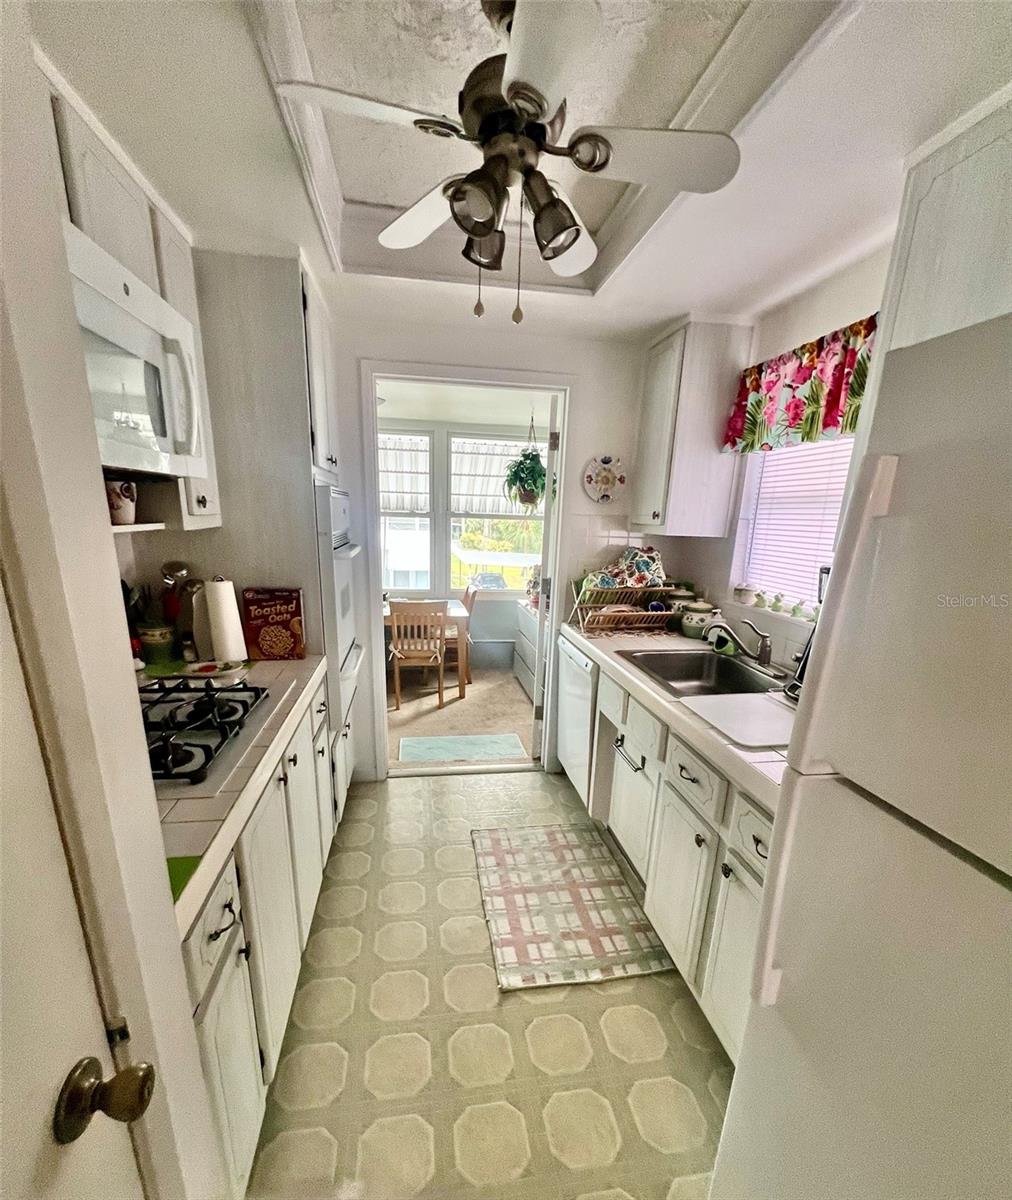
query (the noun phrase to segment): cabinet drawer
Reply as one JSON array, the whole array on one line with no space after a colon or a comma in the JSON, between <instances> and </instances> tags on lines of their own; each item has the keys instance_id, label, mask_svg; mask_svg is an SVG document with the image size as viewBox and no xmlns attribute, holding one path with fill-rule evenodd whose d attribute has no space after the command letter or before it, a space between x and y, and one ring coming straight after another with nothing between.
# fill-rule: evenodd
<instances>
[{"instance_id":1,"label":"cabinet drawer","mask_svg":"<svg viewBox=\"0 0 1012 1200\"><path fill-rule=\"evenodd\" d=\"M325 722L328 709L326 683L322 681L312 698L310 706L312 734L316 734Z\"/></svg>"},{"instance_id":2,"label":"cabinet drawer","mask_svg":"<svg viewBox=\"0 0 1012 1200\"><path fill-rule=\"evenodd\" d=\"M659 761L663 759L667 732L666 727L645 708L632 698L628 699L625 726L627 740L643 751L647 758Z\"/></svg>"},{"instance_id":3,"label":"cabinet drawer","mask_svg":"<svg viewBox=\"0 0 1012 1200\"><path fill-rule=\"evenodd\" d=\"M513 662L513 672L523 689L532 702L534 701L535 678L534 674L522 658L515 654Z\"/></svg>"},{"instance_id":4,"label":"cabinet drawer","mask_svg":"<svg viewBox=\"0 0 1012 1200\"><path fill-rule=\"evenodd\" d=\"M223 873L207 901L203 910L192 930L182 945L182 949L191 1000L195 1008L199 1005L216 966L229 939L224 932L240 922L240 908L239 893L234 861L230 858Z\"/></svg>"},{"instance_id":5,"label":"cabinet drawer","mask_svg":"<svg viewBox=\"0 0 1012 1200\"><path fill-rule=\"evenodd\" d=\"M772 832L772 822L740 792L735 792L733 799L733 807L729 830L729 843L741 856L763 878L770 847Z\"/></svg>"},{"instance_id":6,"label":"cabinet drawer","mask_svg":"<svg viewBox=\"0 0 1012 1200\"><path fill-rule=\"evenodd\" d=\"M677 739L670 735L667 752L666 765L667 778L673 787L713 823L718 824L723 816L728 782L723 777Z\"/></svg>"},{"instance_id":7,"label":"cabinet drawer","mask_svg":"<svg viewBox=\"0 0 1012 1200\"><path fill-rule=\"evenodd\" d=\"M597 707L617 728L625 723L627 695L621 687L606 675L601 674L599 681Z\"/></svg>"},{"instance_id":8,"label":"cabinet drawer","mask_svg":"<svg viewBox=\"0 0 1012 1200\"><path fill-rule=\"evenodd\" d=\"M515 656L520 659L532 674L535 672L535 663L536 659L534 646L523 634L522 632L518 632L514 640Z\"/></svg>"},{"instance_id":9,"label":"cabinet drawer","mask_svg":"<svg viewBox=\"0 0 1012 1200\"><path fill-rule=\"evenodd\" d=\"M536 644L538 633L538 626L539 616L537 611L522 601L518 606L518 631L530 642Z\"/></svg>"}]
</instances>

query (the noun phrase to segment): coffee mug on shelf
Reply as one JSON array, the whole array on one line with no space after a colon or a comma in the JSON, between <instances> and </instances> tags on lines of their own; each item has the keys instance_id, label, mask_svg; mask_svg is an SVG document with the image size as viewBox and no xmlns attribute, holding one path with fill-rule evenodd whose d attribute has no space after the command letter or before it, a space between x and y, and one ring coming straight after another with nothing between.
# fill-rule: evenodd
<instances>
[{"instance_id":1,"label":"coffee mug on shelf","mask_svg":"<svg viewBox=\"0 0 1012 1200\"><path fill-rule=\"evenodd\" d=\"M106 497L112 524L119 526L134 524L136 519L137 487L133 481L113 480L105 480Z\"/></svg>"}]
</instances>

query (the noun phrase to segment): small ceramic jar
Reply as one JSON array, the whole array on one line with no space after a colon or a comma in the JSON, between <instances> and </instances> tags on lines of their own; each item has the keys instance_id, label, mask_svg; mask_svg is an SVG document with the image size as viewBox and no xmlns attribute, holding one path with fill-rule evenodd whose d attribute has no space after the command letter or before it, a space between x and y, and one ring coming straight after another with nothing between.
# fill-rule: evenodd
<instances>
[{"instance_id":1,"label":"small ceramic jar","mask_svg":"<svg viewBox=\"0 0 1012 1200\"><path fill-rule=\"evenodd\" d=\"M755 590L743 584L735 587L733 591L735 601L744 606L753 606L756 596Z\"/></svg>"},{"instance_id":2,"label":"small ceramic jar","mask_svg":"<svg viewBox=\"0 0 1012 1200\"><path fill-rule=\"evenodd\" d=\"M682 613L682 633L691 638L702 639L704 628L712 621L720 618L720 611L704 600L696 600L687 603Z\"/></svg>"}]
</instances>

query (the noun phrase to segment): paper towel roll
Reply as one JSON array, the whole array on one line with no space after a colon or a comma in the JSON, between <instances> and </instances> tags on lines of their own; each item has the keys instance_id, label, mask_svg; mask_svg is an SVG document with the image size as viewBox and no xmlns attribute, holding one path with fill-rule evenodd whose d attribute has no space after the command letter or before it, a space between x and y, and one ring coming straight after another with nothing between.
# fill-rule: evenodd
<instances>
[{"instance_id":1,"label":"paper towel roll","mask_svg":"<svg viewBox=\"0 0 1012 1200\"><path fill-rule=\"evenodd\" d=\"M220 661L244 661L248 656L234 587L232 582L219 577L205 582L204 593L213 659Z\"/></svg>"}]
</instances>

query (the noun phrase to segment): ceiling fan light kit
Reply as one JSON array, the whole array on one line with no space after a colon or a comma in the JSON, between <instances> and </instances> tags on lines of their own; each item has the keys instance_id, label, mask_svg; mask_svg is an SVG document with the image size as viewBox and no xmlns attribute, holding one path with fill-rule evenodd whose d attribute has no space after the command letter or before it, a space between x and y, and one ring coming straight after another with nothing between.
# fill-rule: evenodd
<instances>
[{"instance_id":1,"label":"ceiling fan light kit","mask_svg":"<svg viewBox=\"0 0 1012 1200\"><path fill-rule=\"evenodd\" d=\"M508 52L484 59L469 73L458 96L459 121L304 81L278 82L277 94L291 101L319 104L351 117L367 118L415 128L430 135L467 141L481 150L484 160L474 171L439 183L379 232L379 243L392 250L417 246L451 218L468 237L462 255L482 270L501 271L505 244L504 224L512 188L521 192L518 238L522 237L523 209L528 206L539 253L557 275L568 278L586 271L598 256L594 239L558 186L551 183L538 167L542 154L567 159L580 171L618 181L650 186L660 180L685 192L712 192L729 182L738 168L738 146L725 134L669 129L579 128L566 144L560 141L566 118L566 90L576 69L585 70L597 57L602 14L597 0L481 0L482 8L494 29L508 39ZM523 319L518 299L513 321Z\"/></svg>"}]
</instances>

